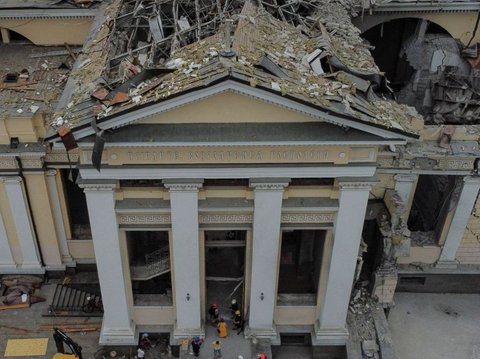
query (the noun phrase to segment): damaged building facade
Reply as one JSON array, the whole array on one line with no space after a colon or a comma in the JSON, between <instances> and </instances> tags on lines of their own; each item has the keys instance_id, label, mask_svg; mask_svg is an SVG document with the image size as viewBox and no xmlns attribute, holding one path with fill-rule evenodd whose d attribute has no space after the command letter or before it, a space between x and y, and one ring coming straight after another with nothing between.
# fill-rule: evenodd
<instances>
[{"instance_id":1,"label":"damaged building facade","mask_svg":"<svg viewBox=\"0 0 480 359\"><path fill-rule=\"evenodd\" d=\"M345 346L348 336L346 320L354 282L363 283L385 308L392 305L397 284L436 286L442 274L473 273L480 260L478 206L479 96L477 32L479 4L475 2L424 2L326 3L314 1L104 1L59 1L54 5L32 0L30 7L19 9L13 2L0 9L0 63L9 63L2 71L0 129L0 273L45 273L95 263L105 309L100 344L137 344L139 331L154 329L171 333L171 341L204 333L208 306L215 301L225 308L233 297L241 303L248 333L280 343L283 333L305 333L315 346Z\"/></svg>"}]
</instances>

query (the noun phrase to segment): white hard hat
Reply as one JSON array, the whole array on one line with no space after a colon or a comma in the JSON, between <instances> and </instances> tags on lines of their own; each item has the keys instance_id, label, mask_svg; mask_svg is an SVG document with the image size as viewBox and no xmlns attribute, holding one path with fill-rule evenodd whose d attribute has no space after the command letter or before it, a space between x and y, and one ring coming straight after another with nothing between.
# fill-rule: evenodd
<instances>
[{"instance_id":1,"label":"white hard hat","mask_svg":"<svg viewBox=\"0 0 480 359\"><path fill-rule=\"evenodd\" d=\"M243 359L243 356L241 355L239 355L237 359Z\"/></svg>"},{"instance_id":2,"label":"white hard hat","mask_svg":"<svg viewBox=\"0 0 480 359\"><path fill-rule=\"evenodd\" d=\"M232 304L235 304L236 303L236 299L233 299L232 302ZM240 358L239 357L239 359L240 359ZM242 359L243 359L243 358L242 357Z\"/></svg>"}]
</instances>

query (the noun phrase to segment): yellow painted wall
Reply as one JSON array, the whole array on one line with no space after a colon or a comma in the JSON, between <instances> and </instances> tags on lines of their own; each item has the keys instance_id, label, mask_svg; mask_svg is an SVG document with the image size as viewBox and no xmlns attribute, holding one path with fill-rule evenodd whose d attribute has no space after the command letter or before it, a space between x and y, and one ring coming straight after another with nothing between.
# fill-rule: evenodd
<instances>
[{"instance_id":1,"label":"yellow painted wall","mask_svg":"<svg viewBox=\"0 0 480 359\"><path fill-rule=\"evenodd\" d=\"M5 227L7 236L10 246L14 260L17 264L21 264L23 261L21 250L18 239L16 234L16 230L14 225L13 218L10 208L7 196L5 190L4 182L0 182L0 210Z\"/></svg>"},{"instance_id":2,"label":"yellow painted wall","mask_svg":"<svg viewBox=\"0 0 480 359\"><path fill-rule=\"evenodd\" d=\"M386 15L378 14L371 16L366 15L362 20L359 16L352 22L364 32L380 24L394 19L409 18L416 18L428 20L442 27L449 32L452 37L460 40L464 44L468 43L472 36L477 16L477 12L470 12L444 13L414 13L404 14ZM477 33L472 42L472 44L480 41L480 32Z\"/></svg>"},{"instance_id":3,"label":"yellow painted wall","mask_svg":"<svg viewBox=\"0 0 480 359\"><path fill-rule=\"evenodd\" d=\"M25 172L24 174L30 202L31 214L35 224L36 232L43 261L47 265L61 265L62 261L55 226L54 217L45 176L44 172Z\"/></svg>"},{"instance_id":4,"label":"yellow painted wall","mask_svg":"<svg viewBox=\"0 0 480 359\"><path fill-rule=\"evenodd\" d=\"M93 18L89 19L86 18L82 19L33 19L11 20L0 20L0 27L19 33L25 37L36 45L62 45L66 43L73 45L83 45L86 37L93 21Z\"/></svg>"},{"instance_id":5,"label":"yellow painted wall","mask_svg":"<svg viewBox=\"0 0 480 359\"><path fill-rule=\"evenodd\" d=\"M93 246L93 240L68 240L67 243L69 250L70 254L74 260L91 260L95 259L95 256Z\"/></svg>"},{"instance_id":6,"label":"yellow painted wall","mask_svg":"<svg viewBox=\"0 0 480 359\"><path fill-rule=\"evenodd\" d=\"M406 257L398 257L397 262L399 264L421 263L426 264L433 264L437 262L439 258L441 252L441 248L437 246L428 246L418 247L412 246L410 250L410 256Z\"/></svg>"},{"instance_id":7,"label":"yellow painted wall","mask_svg":"<svg viewBox=\"0 0 480 359\"><path fill-rule=\"evenodd\" d=\"M176 317L174 307L145 307L133 306L133 313L134 319L137 325L174 325Z\"/></svg>"},{"instance_id":8,"label":"yellow painted wall","mask_svg":"<svg viewBox=\"0 0 480 359\"><path fill-rule=\"evenodd\" d=\"M215 95L198 102L159 114L138 122L139 123L223 123L227 122L231 123L240 122L313 122L314 118L303 114L245 96L228 92Z\"/></svg>"},{"instance_id":9,"label":"yellow painted wall","mask_svg":"<svg viewBox=\"0 0 480 359\"><path fill-rule=\"evenodd\" d=\"M477 201L472 215L471 215L461 243L459 248L457 252L456 259L462 264L471 264L480 265L480 201L477 197Z\"/></svg>"},{"instance_id":10,"label":"yellow painted wall","mask_svg":"<svg viewBox=\"0 0 480 359\"><path fill-rule=\"evenodd\" d=\"M313 325L317 319L316 314L316 307L286 306L277 306L275 309L274 320L275 324L280 325Z\"/></svg>"},{"instance_id":11,"label":"yellow painted wall","mask_svg":"<svg viewBox=\"0 0 480 359\"><path fill-rule=\"evenodd\" d=\"M19 142L36 142L38 138L35 128L33 117L30 118L26 117L10 117L8 118L0 118L0 144L10 144L10 137L19 137ZM38 123L38 118L35 122Z\"/></svg>"}]
</instances>

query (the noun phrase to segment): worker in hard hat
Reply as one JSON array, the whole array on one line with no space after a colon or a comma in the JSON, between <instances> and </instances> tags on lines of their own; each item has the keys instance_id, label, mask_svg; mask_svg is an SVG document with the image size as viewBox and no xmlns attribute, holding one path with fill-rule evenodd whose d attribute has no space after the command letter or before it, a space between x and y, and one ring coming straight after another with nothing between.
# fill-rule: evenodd
<instances>
[{"instance_id":1,"label":"worker in hard hat","mask_svg":"<svg viewBox=\"0 0 480 359\"><path fill-rule=\"evenodd\" d=\"M233 329L236 330L237 330L237 335L241 333L242 329L242 318L240 310L236 310L234 314L235 314L235 316L233 320Z\"/></svg>"},{"instance_id":2,"label":"worker in hard hat","mask_svg":"<svg viewBox=\"0 0 480 359\"><path fill-rule=\"evenodd\" d=\"M214 324L214 325L218 323L219 315L219 311L218 307L216 303L213 303L210 307L208 312L211 323Z\"/></svg>"},{"instance_id":3,"label":"worker in hard hat","mask_svg":"<svg viewBox=\"0 0 480 359\"><path fill-rule=\"evenodd\" d=\"M237 299L232 299L230 308L232 316L232 320L235 316L235 312L240 309L239 308L237 301L235 300Z\"/></svg>"}]
</instances>

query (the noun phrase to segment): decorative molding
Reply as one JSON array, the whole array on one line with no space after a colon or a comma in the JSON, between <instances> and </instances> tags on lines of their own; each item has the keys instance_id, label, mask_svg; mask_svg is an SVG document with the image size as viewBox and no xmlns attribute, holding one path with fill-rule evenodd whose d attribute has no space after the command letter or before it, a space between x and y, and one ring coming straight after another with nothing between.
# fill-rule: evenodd
<instances>
[{"instance_id":1,"label":"decorative molding","mask_svg":"<svg viewBox=\"0 0 480 359\"><path fill-rule=\"evenodd\" d=\"M45 175L48 176L54 176L56 175L58 171L55 169L49 169L45 171Z\"/></svg>"},{"instance_id":2,"label":"decorative molding","mask_svg":"<svg viewBox=\"0 0 480 359\"><path fill-rule=\"evenodd\" d=\"M164 186L170 191L168 192L198 192L199 189L202 188L203 183L174 183L164 182Z\"/></svg>"},{"instance_id":3,"label":"decorative molding","mask_svg":"<svg viewBox=\"0 0 480 359\"><path fill-rule=\"evenodd\" d=\"M16 160L13 158L0 158L0 169L18 169L18 166Z\"/></svg>"},{"instance_id":4,"label":"decorative molding","mask_svg":"<svg viewBox=\"0 0 480 359\"><path fill-rule=\"evenodd\" d=\"M463 180L465 183L465 185L480 185L480 176L465 176L463 179Z\"/></svg>"},{"instance_id":5,"label":"decorative molding","mask_svg":"<svg viewBox=\"0 0 480 359\"><path fill-rule=\"evenodd\" d=\"M85 192L102 191L112 191L112 192L116 189L117 185L118 184L113 182L101 183L81 183L81 182L78 184L80 188L83 188Z\"/></svg>"},{"instance_id":6,"label":"decorative molding","mask_svg":"<svg viewBox=\"0 0 480 359\"><path fill-rule=\"evenodd\" d=\"M250 187L253 187L255 191L277 191L284 190L284 188L288 186L289 182L250 182Z\"/></svg>"},{"instance_id":7,"label":"decorative molding","mask_svg":"<svg viewBox=\"0 0 480 359\"><path fill-rule=\"evenodd\" d=\"M117 215L119 225L141 225L164 224L171 224L171 214L147 213L142 214L121 214ZM199 213L199 224L251 224L253 221L253 213L229 213L203 214ZM292 213L289 212L281 214L281 223L306 223L310 224L321 223L329 223L334 222L336 214L334 213L319 213L312 212Z\"/></svg>"},{"instance_id":8,"label":"decorative molding","mask_svg":"<svg viewBox=\"0 0 480 359\"><path fill-rule=\"evenodd\" d=\"M414 174L405 174L399 173L401 174L396 174L394 177L397 183L398 182L414 182L416 179L418 175Z\"/></svg>"},{"instance_id":9,"label":"decorative molding","mask_svg":"<svg viewBox=\"0 0 480 359\"><path fill-rule=\"evenodd\" d=\"M129 224L171 224L171 214L122 214L118 216L118 223L122 225Z\"/></svg>"},{"instance_id":10,"label":"decorative molding","mask_svg":"<svg viewBox=\"0 0 480 359\"><path fill-rule=\"evenodd\" d=\"M62 152L60 153L61 152L55 153L57 152L47 153L45 156L45 162L50 163L69 163L67 155L65 151ZM75 163L77 162L79 158L79 154L77 153L69 153L70 161L71 163Z\"/></svg>"},{"instance_id":11,"label":"decorative molding","mask_svg":"<svg viewBox=\"0 0 480 359\"><path fill-rule=\"evenodd\" d=\"M22 178L19 176L6 176L4 177L0 177L0 182L7 184L14 184L23 182Z\"/></svg>"},{"instance_id":12,"label":"decorative molding","mask_svg":"<svg viewBox=\"0 0 480 359\"><path fill-rule=\"evenodd\" d=\"M21 156L21 160L22 166L24 170L35 169L43 169L44 165L44 160L43 156L40 158L22 158Z\"/></svg>"},{"instance_id":13,"label":"decorative molding","mask_svg":"<svg viewBox=\"0 0 480 359\"><path fill-rule=\"evenodd\" d=\"M357 182L339 182L339 184L340 190L344 191L347 190L351 191L362 190L370 190L374 183L375 182L365 181L361 181Z\"/></svg>"},{"instance_id":14,"label":"decorative molding","mask_svg":"<svg viewBox=\"0 0 480 359\"><path fill-rule=\"evenodd\" d=\"M438 162L438 168L443 169L452 169L469 170L473 170L475 158L471 157L473 158L466 159L466 158L461 159L449 158L439 159Z\"/></svg>"},{"instance_id":15,"label":"decorative molding","mask_svg":"<svg viewBox=\"0 0 480 359\"><path fill-rule=\"evenodd\" d=\"M199 224L217 224L230 223L234 224L243 223L253 223L253 214L224 213L226 214L199 214Z\"/></svg>"},{"instance_id":16,"label":"decorative molding","mask_svg":"<svg viewBox=\"0 0 480 359\"><path fill-rule=\"evenodd\" d=\"M311 223L309 224L316 223L329 223L334 222L336 215L335 213L312 213L307 212L303 213L282 213L281 218L281 223Z\"/></svg>"}]
</instances>

